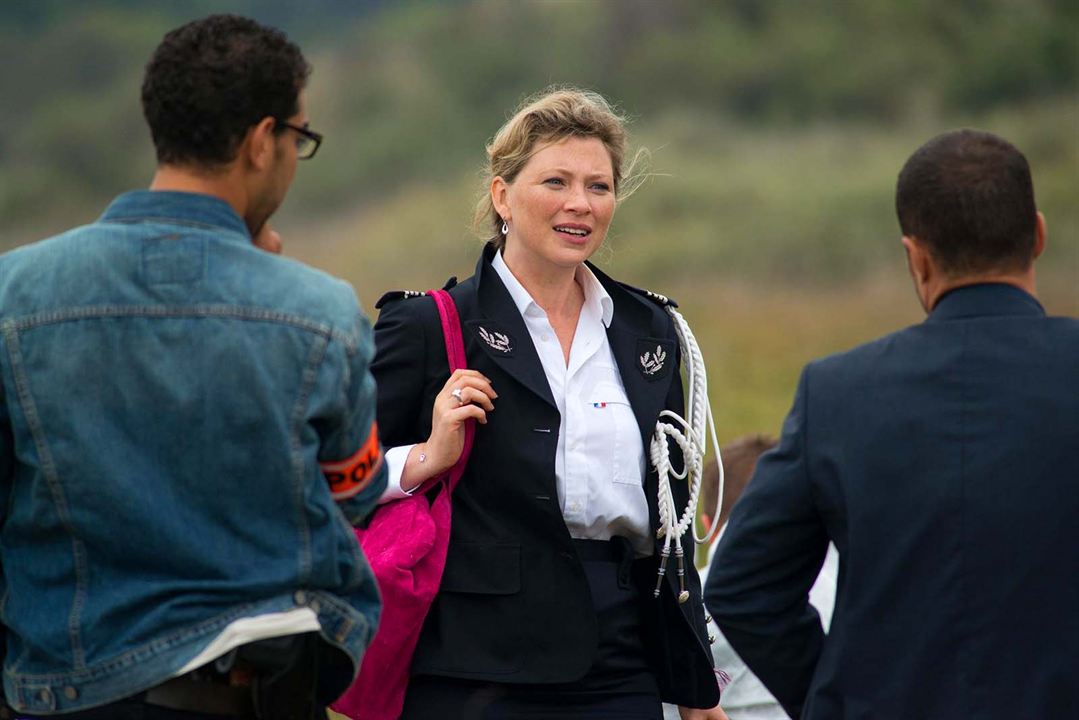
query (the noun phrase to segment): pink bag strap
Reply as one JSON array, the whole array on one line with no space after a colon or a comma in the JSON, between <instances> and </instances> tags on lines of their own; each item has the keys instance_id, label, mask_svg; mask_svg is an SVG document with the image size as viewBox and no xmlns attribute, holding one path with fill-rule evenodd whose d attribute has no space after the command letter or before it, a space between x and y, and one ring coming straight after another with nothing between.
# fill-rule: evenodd
<instances>
[{"instance_id":1,"label":"pink bag strap","mask_svg":"<svg viewBox=\"0 0 1079 720\"><path fill-rule=\"evenodd\" d=\"M446 347L447 359L451 374L458 369L467 367L467 363L460 321L456 306L448 291L444 290L430 290L425 293L434 299L439 313ZM463 474L471 451L475 429L475 420L470 419L465 422L465 434L463 450L455 465L443 477L447 482L448 492L452 491Z\"/></svg>"}]
</instances>

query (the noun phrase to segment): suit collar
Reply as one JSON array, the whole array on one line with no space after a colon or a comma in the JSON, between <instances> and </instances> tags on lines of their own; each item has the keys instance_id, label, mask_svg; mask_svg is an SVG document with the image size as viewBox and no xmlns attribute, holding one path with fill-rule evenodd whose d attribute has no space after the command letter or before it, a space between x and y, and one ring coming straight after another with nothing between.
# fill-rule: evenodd
<instances>
[{"instance_id":1,"label":"suit collar","mask_svg":"<svg viewBox=\"0 0 1079 720\"><path fill-rule=\"evenodd\" d=\"M1014 286L1002 283L983 283L961 287L950 291L941 297L926 321L932 323L963 318L990 316L1045 316L1044 307L1030 294Z\"/></svg>"}]
</instances>

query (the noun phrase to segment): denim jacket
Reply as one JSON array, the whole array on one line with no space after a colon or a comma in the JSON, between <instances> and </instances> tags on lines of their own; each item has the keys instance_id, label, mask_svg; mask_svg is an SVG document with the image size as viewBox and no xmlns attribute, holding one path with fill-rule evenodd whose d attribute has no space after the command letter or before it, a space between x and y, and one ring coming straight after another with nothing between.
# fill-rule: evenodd
<instances>
[{"instance_id":1,"label":"denim jacket","mask_svg":"<svg viewBox=\"0 0 1079 720\"><path fill-rule=\"evenodd\" d=\"M351 530L373 507L386 482L374 420L375 386L368 367L374 349L370 327L349 285L301 264L256 249L241 218L219 198L185 193L138 191L119 196L98 222L0 256L0 619L7 632L3 679L8 702L17 710L43 714L67 712L106 703L154 686L174 675L232 621L307 605L319 619L323 640L345 652L356 668L377 623L381 603L373 578Z\"/></svg>"}]
</instances>

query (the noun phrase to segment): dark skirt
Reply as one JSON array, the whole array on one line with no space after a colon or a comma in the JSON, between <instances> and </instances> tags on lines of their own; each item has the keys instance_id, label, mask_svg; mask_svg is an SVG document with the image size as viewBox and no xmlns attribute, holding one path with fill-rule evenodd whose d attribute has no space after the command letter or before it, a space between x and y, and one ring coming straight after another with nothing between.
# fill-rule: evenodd
<instances>
[{"instance_id":1,"label":"dark skirt","mask_svg":"<svg viewBox=\"0 0 1079 720\"><path fill-rule=\"evenodd\" d=\"M597 617L599 641L593 664L585 676L573 682L554 684L517 684L485 682L430 675L415 676L410 680L402 720L553 720L560 718L615 720L662 720L662 711L656 682L648 667L640 636L640 598L632 579L633 550L623 537L609 541L574 540L575 545L587 576Z\"/></svg>"}]
</instances>

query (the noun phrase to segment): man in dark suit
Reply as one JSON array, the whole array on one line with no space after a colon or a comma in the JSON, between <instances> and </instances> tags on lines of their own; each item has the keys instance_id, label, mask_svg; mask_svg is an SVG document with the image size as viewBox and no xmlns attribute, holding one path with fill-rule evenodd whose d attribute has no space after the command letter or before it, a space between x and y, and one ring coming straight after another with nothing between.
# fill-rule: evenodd
<instances>
[{"instance_id":1,"label":"man in dark suit","mask_svg":"<svg viewBox=\"0 0 1079 720\"><path fill-rule=\"evenodd\" d=\"M899 175L896 202L911 274L927 321L845 353L812 362L804 369L778 448L765 455L731 519L706 584L706 604L731 644L794 718L1023 719L1079 718L1079 320L1048 317L1035 297L1033 261L1045 250L1045 221L1035 207L1029 168L1023 155L1009 143L988 133L960 129L934 138L912 155ZM840 550L840 568L835 611L827 637L806 598L831 539Z\"/></svg>"}]
</instances>

